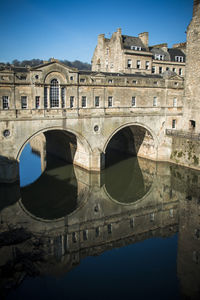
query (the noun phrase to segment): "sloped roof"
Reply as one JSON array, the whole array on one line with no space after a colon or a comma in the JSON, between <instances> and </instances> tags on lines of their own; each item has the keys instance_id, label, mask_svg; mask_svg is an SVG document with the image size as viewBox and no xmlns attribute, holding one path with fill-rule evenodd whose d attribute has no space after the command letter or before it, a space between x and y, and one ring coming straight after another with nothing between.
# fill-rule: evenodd
<instances>
[{"instance_id":1,"label":"sloped roof","mask_svg":"<svg viewBox=\"0 0 200 300\"><path fill-rule=\"evenodd\" d=\"M183 62L185 62L185 57L186 57L184 53L181 49L175 48L170 48L172 49L168 49L169 55L170 55L171 61L175 61L175 57L178 56L182 56L183 58Z\"/></svg>"},{"instance_id":2,"label":"sloped roof","mask_svg":"<svg viewBox=\"0 0 200 300\"><path fill-rule=\"evenodd\" d=\"M122 42L124 49L131 49L131 46L134 46L141 47L143 51L146 51L146 49L145 45L144 45L139 37L135 37L124 35L122 35Z\"/></svg>"},{"instance_id":3,"label":"sloped roof","mask_svg":"<svg viewBox=\"0 0 200 300\"><path fill-rule=\"evenodd\" d=\"M154 54L154 55L156 54L165 56L164 57L164 61L170 61L170 57L169 53L160 48L150 47L150 52Z\"/></svg>"}]
</instances>

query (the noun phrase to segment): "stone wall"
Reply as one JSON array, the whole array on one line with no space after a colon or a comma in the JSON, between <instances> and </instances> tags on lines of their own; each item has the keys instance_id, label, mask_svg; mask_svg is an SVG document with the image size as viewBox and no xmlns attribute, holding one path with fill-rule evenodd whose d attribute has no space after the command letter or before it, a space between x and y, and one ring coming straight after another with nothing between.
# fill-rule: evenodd
<instances>
[{"instance_id":1,"label":"stone wall","mask_svg":"<svg viewBox=\"0 0 200 300\"><path fill-rule=\"evenodd\" d=\"M197 169L200 169L200 141L195 141L184 138L178 137L172 137L172 149L171 156L170 158L172 162L185 166Z\"/></svg>"}]
</instances>

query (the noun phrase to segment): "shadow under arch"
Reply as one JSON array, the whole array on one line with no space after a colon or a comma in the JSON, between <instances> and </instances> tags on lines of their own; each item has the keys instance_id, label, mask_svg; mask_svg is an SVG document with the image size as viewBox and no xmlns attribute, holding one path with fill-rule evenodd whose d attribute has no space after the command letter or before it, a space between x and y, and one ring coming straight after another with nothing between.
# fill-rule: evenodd
<instances>
[{"instance_id":1,"label":"shadow under arch","mask_svg":"<svg viewBox=\"0 0 200 300\"><path fill-rule=\"evenodd\" d=\"M103 152L105 156L105 167L109 166L111 164L115 164L119 160L123 159L121 153L124 157L131 156L136 156L145 158L153 160L157 160L158 148L158 142L157 137L153 131L147 126L143 124L135 122L130 122L118 127L111 133L103 147ZM121 158L116 156L117 153L121 155Z\"/></svg>"},{"instance_id":2,"label":"shadow under arch","mask_svg":"<svg viewBox=\"0 0 200 300\"><path fill-rule=\"evenodd\" d=\"M19 150L17 154L16 159L18 161L20 160L20 156L22 152L25 147L30 141L32 139L42 133L44 134L49 132L50 131L59 131L64 133L67 132L73 135L77 138L77 142L80 143L86 152L86 153L90 154L92 151L91 147L89 143L81 134L74 130L70 129L66 129L60 126L56 126L52 127L47 127L43 129L39 130L34 133L24 141Z\"/></svg>"}]
</instances>

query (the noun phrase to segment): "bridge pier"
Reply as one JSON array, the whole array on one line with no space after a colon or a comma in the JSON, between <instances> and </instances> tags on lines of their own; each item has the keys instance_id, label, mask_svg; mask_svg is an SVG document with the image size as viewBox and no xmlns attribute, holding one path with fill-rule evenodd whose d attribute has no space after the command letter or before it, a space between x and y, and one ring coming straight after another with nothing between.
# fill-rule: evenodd
<instances>
[{"instance_id":1,"label":"bridge pier","mask_svg":"<svg viewBox=\"0 0 200 300\"><path fill-rule=\"evenodd\" d=\"M19 165L17 161L15 160L11 160L5 157L1 156L0 157L0 183L11 183L15 182L19 180Z\"/></svg>"},{"instance_id":2,"label":"bridge pier","mask_svg":"<svg viewBox=\"0 0 200 300\"><path fill-rule=\"evenodd\" d=\"M84 146L78 141L77 142L77 149L74 157L73 164L74 164L82 168L86 169L90 171L95 171L97 172L105 168L105 155L98 149L94 149L93 151L89 152L87 152Z\"/></svg>"}]
</instances>

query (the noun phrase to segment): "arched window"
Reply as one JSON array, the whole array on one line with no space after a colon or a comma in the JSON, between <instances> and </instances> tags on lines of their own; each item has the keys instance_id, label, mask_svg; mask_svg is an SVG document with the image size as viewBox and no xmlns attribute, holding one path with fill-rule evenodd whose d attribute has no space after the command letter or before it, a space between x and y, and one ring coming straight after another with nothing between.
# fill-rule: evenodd
<instances>
[{"instance_id":1,"label":"arched window","mask_svg":"<svg viewBox=\"0 0 200 300\"><path fill-rule=\"evenodd\" d=\"M51 79L50 92L50 107L59 107L59 84L57 80L58 79L53 79L52 81Z\"/></svg>"}]
</instances>

